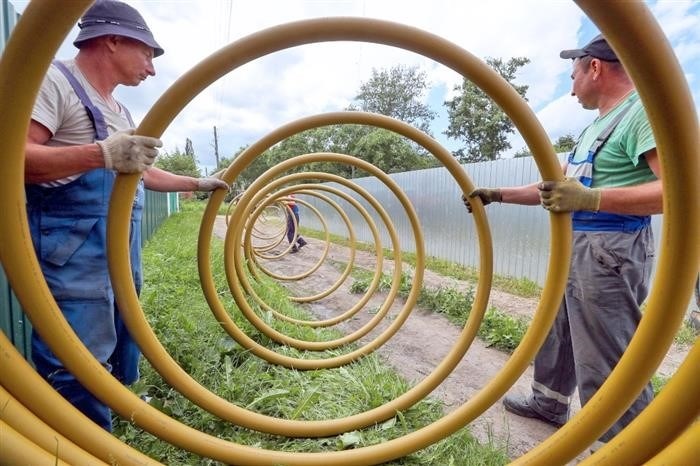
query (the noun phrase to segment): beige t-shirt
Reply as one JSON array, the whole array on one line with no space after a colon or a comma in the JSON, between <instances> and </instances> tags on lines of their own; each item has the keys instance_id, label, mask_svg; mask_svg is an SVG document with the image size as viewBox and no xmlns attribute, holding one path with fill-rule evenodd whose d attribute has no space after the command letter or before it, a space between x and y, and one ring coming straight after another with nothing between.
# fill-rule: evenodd
<instances>
[{"instance_id":1,"label":"beige t-shirt","mask_svg":"<svg viewBox=\"0 0 700 466\"><path fill-rule=\"evenodd\" d=\"M32 113L32 119L46 127L53 135L47 142L48 146L60 147L74 145L89 144L95 142L95 130L83 104L64 75L57 67L51 65L40 88ZM83 87L94 105L100 109L104 116L109 134L132 127L120 103L120 111L116 112L110 108L80 71L73 60L62 61ZM78 178L81 174L77 174L70 177L42 184L47 187L64 185Z\"/></svg>"}]
</instances>

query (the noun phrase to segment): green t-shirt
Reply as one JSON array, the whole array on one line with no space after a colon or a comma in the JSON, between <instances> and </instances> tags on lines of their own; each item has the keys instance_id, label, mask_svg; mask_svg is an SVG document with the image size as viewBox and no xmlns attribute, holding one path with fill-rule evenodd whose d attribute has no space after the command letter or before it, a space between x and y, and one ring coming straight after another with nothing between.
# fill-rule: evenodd
<instances>
[{"instance_id":1,"label":"green t-shirt","mask_svg":"<svg viewBox=\"0 0 700 466\"><path fill-rule=\"evenodd\" d=\"M589 150L597 137L604 131L619 112L629 104L633 105L617 126L594 159L592 187L609 187L632 186L652 181L656 179L645 158L644 153L656 147L655 141L650 124L639 96L636 91L602 117L598 117L583 133L577 146L574 161L585 160Z\"/></svg>"}]
</instances>

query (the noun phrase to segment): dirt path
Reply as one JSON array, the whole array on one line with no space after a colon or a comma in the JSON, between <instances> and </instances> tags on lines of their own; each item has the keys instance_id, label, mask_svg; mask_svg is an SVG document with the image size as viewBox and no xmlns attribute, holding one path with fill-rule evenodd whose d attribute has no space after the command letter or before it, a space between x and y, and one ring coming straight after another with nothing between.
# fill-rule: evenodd
<instances>
[{"instance_id":1,"label":"dirt path","mask_svg":"<svg viewBox=\"0 0 700 466\"><path fill-rule=\"evenodd\" d=\"M435 369L455 343L462 329L450 323L445 317L416 307L399 331L377 351L395 370L412 383L418 383ZM495 377L510 356L487 346L476 338L462 360L446 379L428 396L443 401L446 412L451 412L469 400ZM482 442L492 441L499 445L505 445L511 458L519 457L551 435L556 430L548 424L506 413L499 399L467 427ZM284 283L296 297L311 295L328 289L338 279L340 272L333 262L345 264L349 261L349 250L343 246L331 245L327 259L315 273L303 280ZM305 272L320 259L323 249L323 242L308 238L309 244L299 252L265 264L276 273L289 276ZM338 315L358 302L360 295L349 293L351 280L347 280L339 289L325 298L307 305L308 309L321 320ZM514 296L497 290L491 290L489 305L512 315L532 316L538 300ZM372 318L384 299L384 295L377 295L354 317L336 326L342 332L351 333ZM425 270L424 287L449 287L465 290L474 285ZM687 353L687 349L672 348L658 372L670 376L680 364ZM381 324L358 342L369 342L385 329L388 323L401 309L403 301L398 298ZM527 395L532 377L531 365L508 391ZM376 256L357 250L354 265L372 270L376 269ZM220 237L225 236L225 224L220 218L215 225L215 234ZM384 272L393 273L394 262L385 260L383 266ZM573 412L579 409L576 396Z\"/></svg>"}]
</instances>

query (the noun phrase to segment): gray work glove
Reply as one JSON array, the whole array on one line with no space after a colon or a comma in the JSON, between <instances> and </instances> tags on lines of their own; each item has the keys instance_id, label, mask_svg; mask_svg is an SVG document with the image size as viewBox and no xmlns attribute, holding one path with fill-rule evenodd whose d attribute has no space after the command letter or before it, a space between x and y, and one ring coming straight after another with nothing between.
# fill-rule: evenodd
<instances>
[{"instance_id":1,"label":"gray work glove","mask_svg":"<svg viewBox=\"0 0 700 466\"><path fill-rule=\"evenodd\" d=\"M472 207L468 199L472 198L479 197L483 205L485 206L493 202L501 202L502 196L500 189L482 188L478 188L468 194L468 197L462 196L463 203L466 206L469 213L472 213Z\"/></svg>"},{"instance_id":2,"label":"gray work glove","mask_svg":"<svg viewBox=\"0 0 700 466\"><path fill-rule=\"evenodd\" d=\"M549 181L541 182L538 186L542 206L547 210L554 212L595 211L599 210L601 195L601 190L588 188L583 185L577 178L569 177L562 181Z\"/></svg>"},{"instance_id":3,"label":"gray work glove","mask_svg":"<svg viewBox=\"0 0 700 466\"><path fill-rule=\"evenodd\" d=\"M114 170L120 173L137 173L142 172L149 168L153 163L158 153L158 147L162 147L162 143L160 139L147 136L138 135L134 135L134 129L127 129L115 133L111 135L104 140L96 141L102 150L105 166L105 168Z\"/></svg>"},{"instance_id":4,"label":"gray work glove","mask_svg":"<svg viewBox=\"0 0 700 466\"><path fill-rule=\"evenodd\" d=\"M222 189L229 190L229 185L225 181L221 179L216 175L208 177L198 179L198 185L196 191L209 192L213 191L217 189Z\"/></svg>"}]
</instances>

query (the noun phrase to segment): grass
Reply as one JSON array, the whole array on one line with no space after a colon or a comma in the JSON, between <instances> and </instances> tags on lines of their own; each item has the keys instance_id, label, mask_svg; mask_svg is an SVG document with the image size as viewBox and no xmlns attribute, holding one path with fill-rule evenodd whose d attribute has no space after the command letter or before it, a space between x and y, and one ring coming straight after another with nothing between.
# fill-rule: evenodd
<instances>
[{"instance_id":1,"label":"grass","mask_svg":"<svg viewBox=\"0 0 700 466\"><path fill-rule=\"evenodd\" d=\"M196 268L196 243L202 207L200 203L183 203L182 211L167 220L144 249L144 273L146 281L142 295L144 312L163 346L191 377L211 391L237 405L264 414L285 419L315 420L340 418L371 409L397 397L409 389L409 384L373 354L342 368L301 372L272 365L251 354L225 334L212 315L202 295ZM226 422L199 408L166 384L148 363L143 361L141 379L132 389L137 393L150 396L152 405L173 418L208 434L240 444L282 451L312 452L331 451L376 444L405 435L440 418L443 414L442 404L429 398L393 418L371 427L327 438L313 439L292 439L255 432ZM503 445L479 444L465 428L453 435L422 450L386 464L399 465L501 465L509 462ZM146 454L169 465L221 464L215 461L200 458L152 436L125 420L116 420L115 435ZM339 354L339 349L312 355L273 343L242 318L227 290L223 267L223 245L215 240L212 246L212 269L219 294L235 323L256 341L281 353L299 357L326 357ZM264 280L255 286L263 299L274 304L281 311L296 318L310 318L300 309L289 305L281 288L271 281ZM276 328L293 338L325 340L339 336L333 330L304 328L291 324L275 324Z\"/></svg>"},{"instance_id":2,"label":"grass","mask_svg":"<svg viewBox=\"0 0 700 466\"><path fill-rule=\"evenodd\" d=\"M470 314L474 299L474 289L470 286L465 293L453 288L430 288L422 287L418 299L417 304L423 308L445 315L453 323L460 326L464 326ZM482 324L479 329L478 336L491 347L507 352L512 352L522 339L528 325L528 321L522 318L515 318L491 306L486 312ZM364 269L354 269L353 274L353 282L349 291L356 293L364 293L370 285L372 273ZM406 298L410 289L412 278L410 274L402 273L399 295ZM391 285L391 277L383 273L377 291L387 291Z\"/></svg>"},{"instance_id":3,"label":"grass","mask_svg":"<svg viewBox=\"0 0 700 466\"><path fill-rule=\"evenodd\" d=\"M656 374L652 376L651 382L654 395L655 396L659 395L658 394L670 379L671 378L663 376Z\"/></svg>"},{"instance_id":4,"label":"grass","mask_svg":"<svg viewBox=\"0 0 700 466\"><path fill-rule=\"evenodd\" d=\"M203 207L201 203L183 203L183 212L170 218L144 250L146 283L142 299L148 318L164 346L192 377L213 392L243 407L265 414L286 419L334 419L370 409L396 397L408 389L407 383L372 355L346 367L331 370L299 372L271 365L250 354L223 332L213 318L202 296L196 269L196 236ZM324 439L290 439L254 432L232 425L201 410L165 384L148 364L142 364L142 380L132 388L135 392L152 396L151 404L169 415L209 434L241 444L284 451L328 451L377 444L410 432L442 416L441 403L429 399L377 426ZM411 455L388 463L399 465L499 465L508 462L504 445L493 444L479 445L465 428L447 438ZM147 434L128 422L119 420L114 432L134 447L167 464L221 464L215 461L202 459ZM432 289L422 288L418 305L443 314L455 324L464 325L473 301L473 288L464 292L450 288ZM508 352L517 346L527 325L527 321L514 319L495 308L489 308L479 331L479 337L495 348ZM237 324L253 339L284 354L306 358L309 354L275 344L242 318L228 293L223 271L221 243L213 244L213 269L219 293ZM288 315L302 319L310 318L302 310L288 305L285 291L271 281L256 284L256 289L266 302ZM327 340L339 336L331 331L278 323L268 315L260 314L271 326L292 337L307 340ZM539 288L530 281L494 276L494 288L524 296L539 296ZM427 267L441 274L468 281L478 277L473 270L428 257ZM686 325L676 336L676 343L688 345L695 341L696 334ZM371 273L359 270L353 271L355 292L360 292ZM410 289L411 275L403 273L399 292L405 296ZM657 375L651 380L656 394L666 384L667 378ZM380 288L386 291L391 285L390 276L382 276ZM415 265L415 257L407 254L407 262ZM344 240L332 236L332 241L342 244ZM334 356L336 352L325 352L323 356ZM304 235L315 236L306 230ZM360 245L359 249L372 250Z\"/></svg>"},{"instance_id":5,"label":"grass","mask_svg":"<svg viewBox=\"0 0 700 466\"><path fill-rule=\"evenodd\" d=\"M494 307L487 309L477 335L489 346L510 354L520 343L529 325L529 320L522 317L513 317ZM417 304L425 309L443 314L454 324L462 326L466 323L473 303L474 295L474 289L469 287L466 293L453 288L440 288L434 289L423 287L420 292ZM352 275L354 280L350 288L352 293L365 293L371 281L372 273L365 269L355 268ZM688 347L696 342L698 332L685 321L673 340L679 346ZM410 290L411 276L403 272L401 280L399 295L405 298ZM653 375L652 384L655 396L664 387L669 378L658 375ZM391 286L392 277L383 274L377 291L387 291ZM525 279L519 286L520 289L527 288L529 280ZM505 280L505 283L515 283L516 281ZM335 264L342 268L343 264ZM455 270L460 269L455 265Z\"/></svg>"},{"instance_id":6,"label":"grass","mask_svg":"<svg viewBox=\"0 0 700 466\"><path fill-rule=\"evenodd\" d=\"M685 321L674 338L674 342L679 345L686 347L688 347L694 344L698 336L698 331L692 327L688 321Z\"/></svg>"}]
</instances>

